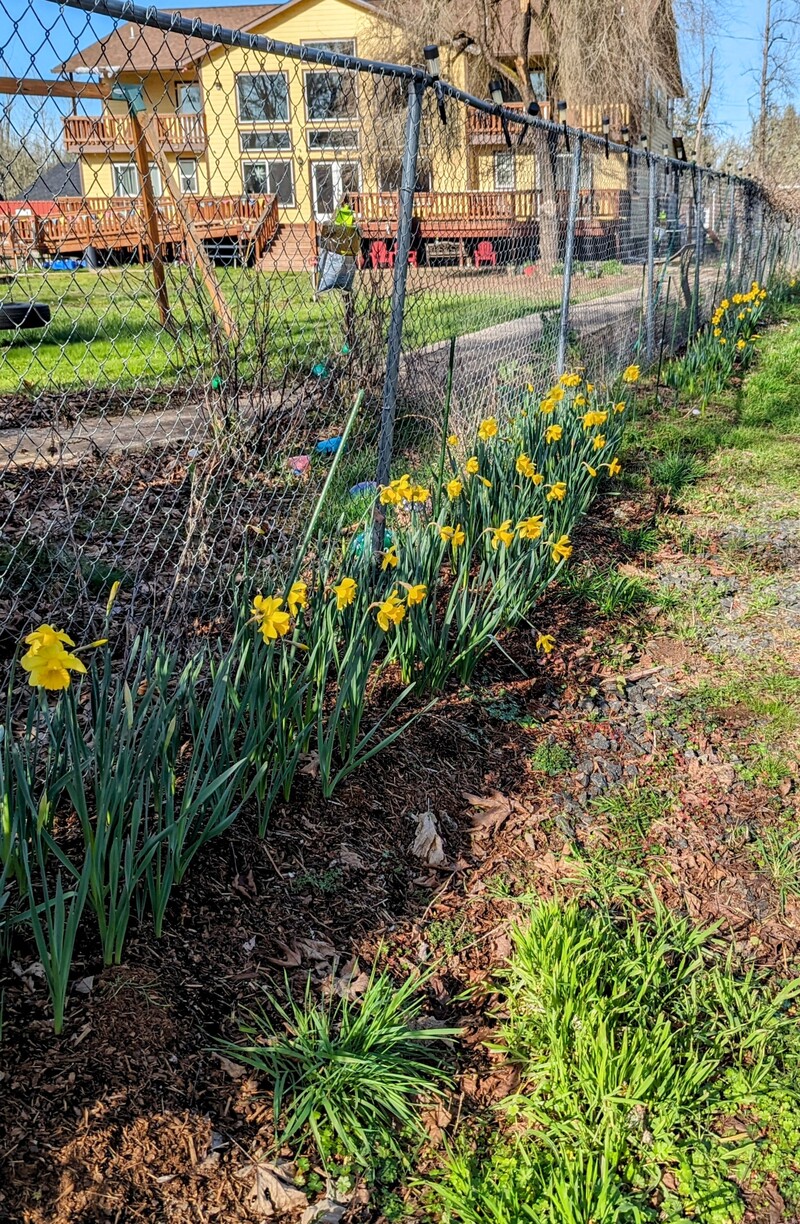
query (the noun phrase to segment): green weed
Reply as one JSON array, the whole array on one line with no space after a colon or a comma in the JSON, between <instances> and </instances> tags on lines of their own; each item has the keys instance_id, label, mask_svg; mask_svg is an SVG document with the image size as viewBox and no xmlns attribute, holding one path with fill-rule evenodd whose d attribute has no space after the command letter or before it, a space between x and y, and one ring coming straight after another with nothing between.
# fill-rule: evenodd
<instances>
[{"instance_id":1,"label":"green weed","mask_svg":"<svg viewBox=\"0 0 800 1224\"><path fill-rule=\"evenodd\" d=\"M573 757L567 748L555 742L545 741L536 748L529 758L532 768L551 777L555 777L571 769L573 765Z\"/></svg>"},{"instance_id":2,"label":"green weed","mask_svg":"<svg viewBox=\"0 0 800 1224\"><path fill-rule=\"evenodd\" d=\"M603 616L613 616L627 613L650 602L651 597L649 587L640 579L620 574L611 570L605 571L600 570L590 574L583 574L567 571L566 580L568 588L575 596L596 609Z\"/></svg>"},{"instance_id":3,"label":"green weed","mask_svg":"<svg viewBox=\"0 0 800 1224\"><path fill-rule=\"evenodd\" d=\"M652 463L650 470L653 481L656 486L675 495L679 494L685 487L696 482L704 475L705 467L696 456L679 451L671 451Z\"/></svg>"}]
</instances>

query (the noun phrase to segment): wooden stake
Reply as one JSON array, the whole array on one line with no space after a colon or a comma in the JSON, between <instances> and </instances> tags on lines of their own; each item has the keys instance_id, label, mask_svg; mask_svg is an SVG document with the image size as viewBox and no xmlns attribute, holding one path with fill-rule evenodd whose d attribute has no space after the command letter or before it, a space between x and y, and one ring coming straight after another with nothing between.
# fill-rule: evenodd
<instances>
[{"instance_id":1,"label":"wooden stake","mask_svg":"<svg viewBox=\"0 0 800 1224\"><path fill-rule=\"evenodd\" d=\"M173 172L161 148L157 143L149 126L144 131L147 147L160 172L163 183L171 197L181 222L187 250L196 262L215 311L226 334L231 339L236 337L237 327L229 306L222 293L214 268L203 243L196 235L190 210L175 180Z\"/></svg>"},{"instance_id":2,"label":"wooden stake","mask_svg":"<svg viewBox=\"0 0 800 1224\"><path fill-rule=\"evenodd\" d=\"M151 250L151 263L161 323L164 328L174 333L174 326L170 314L165 269L161 248L158 213L150 177L148 148L139 118L132 107L128 107L132 133L136 163L140 181L141 198L143 202L149 243Z\"/></svg>"}]
</instances>

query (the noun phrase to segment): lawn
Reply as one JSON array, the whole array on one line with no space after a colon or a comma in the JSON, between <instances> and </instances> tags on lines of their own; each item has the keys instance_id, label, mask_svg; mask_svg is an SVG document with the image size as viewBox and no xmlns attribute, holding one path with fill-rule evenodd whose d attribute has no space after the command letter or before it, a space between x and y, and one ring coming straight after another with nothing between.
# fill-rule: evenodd
<instances>
[{"instance_id":1,"label":"lawn","mask_svg":"<svg viewBox=\"0 0 800 1224\"><path fill-rule=\"evenodd\" d=\"M208 339L210 309L205 294L198 291L184 267L168 268L168 291L177 327L173 336L161 327L149 268L134 265L100 271L22 273L0 289L0 301L38 300L50 304L53 318L48 327L0 337L3 359L0 369L0 393L74 391L86 387L125 390L194 380L199 372L207 379L219 368ZM239 324L242 340L235 353L239 374L249 379L266 363L273 379L281 379L286 371L305 371L338 357L346 340L343 295L336 291L314 301L310 273L265 272L233 268L217 270L222 288ZM412 270L406 304L406 345L415 348L555 307L560 300L560 280L548 277L546 282L450 268ZM391 286L389 274L364 274L355 294L356 339L383 346ZM627 274L589 283L576 297L614 292L639 282L638 268Z\"/></svg>"}]
</instances>

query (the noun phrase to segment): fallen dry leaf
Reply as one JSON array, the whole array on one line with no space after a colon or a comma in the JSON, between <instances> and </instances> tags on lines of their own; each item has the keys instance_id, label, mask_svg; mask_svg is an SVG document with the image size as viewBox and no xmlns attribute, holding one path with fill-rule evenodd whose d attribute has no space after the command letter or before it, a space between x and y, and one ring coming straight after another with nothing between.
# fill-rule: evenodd
<instances>
[{"instance_id":1,"label":"fallen dry leaf","mask_svg":"<svg viewBox=\"0 0 800 1224\"><path fill-rule=\"evenodd\" d=\"M215 1054L222 1068L231 1079L237 1080L243 1077L247 1072L247 1068L230 1060L221 1054Z\"/></svg>"},{"instance_id":2,"label":"fallen dry leaf","mask_svg":"<svg viewBox=\"0 0 800 1224\"><path fill-rule=\"evenodd\" d=\"M512 802L499 791L495 790L489 796L483 797L464 792L463 797L472 806L481 810L476 814L472 815L472 835L483 836L494 830L498 831L506 821L512 810Z\"/></svg>"},{"instance_id":3,"label":"fallen dry leaf","mask_svg":"<svg viewBox=\"0 0 800 1224\"><path fill-rule=\"evenodd\" d=\"M362 870L366 869L366 865L357 853L349 849L346 845L342 845L339 856L340 861L343 865Z\"/></svg>"},{"instance_id":4,"label":"fallen dry leaf","mask_svg":"<svg viewBox=\"0 0 800 1224\"><path fill-rule=\"evenodd\" d=\"M421 859L429 865L434 867L443 864L445 856L442 839L439 833L434 812L413 813L413 818L418 826L411 851L414 856Z\"/></svg>"},{"instance_id":5,"label":"fallen dry leaf","mask_svg":"<svg viewBox=\"0 0 800 1224\"><path fill-rule=\"evenodd\" d=\"M248 1195L248 1206L263 1217L269 1217L278 1212L295 1211L308 1207L308 1197L304 1192L294 1185L288 1162L279 1159L275 1164L262 1161L255 1161L239 1170L235 1176L243 1180L254 1173L254 1180L252 1188Z\"/></svg>"}]
</instances>

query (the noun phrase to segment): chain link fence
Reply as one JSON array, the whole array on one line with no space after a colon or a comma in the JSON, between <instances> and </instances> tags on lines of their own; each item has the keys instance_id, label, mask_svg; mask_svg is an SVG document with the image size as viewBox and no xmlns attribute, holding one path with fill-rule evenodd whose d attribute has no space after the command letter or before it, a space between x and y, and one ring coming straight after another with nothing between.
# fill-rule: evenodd
<instances>
[{"instance_id":1,"label":"chain link fence","mask_svg":"<svg viewBox=\"0 0 800 1224\"><path fill-rule=\"evenodd\" d=\"M565 367L581 367L600 383L633 361L653 366L705 323L719 298L795 266L796 233L752 183L662 156L643 146L627 108L584 107L565 117L556 108L483 100L415 68L356 58L356 49L381 49L380 25L366 15L358 32L285 15L291 46L250 31L276 10L245 6L172 15L114 0L41 1L17 12L2 56L0 157L0 647L6 656L33 621L99 622L114 580L131 634L148 623L176 633L226 616L233 586L247 569L259 580L283 567L306 524L358 389L366 393L322 521L362 523L388 475L434 467L443 428L461 435L481 416L510 411L529 385L542 392Z\"/></svg>"}]
</instances>

